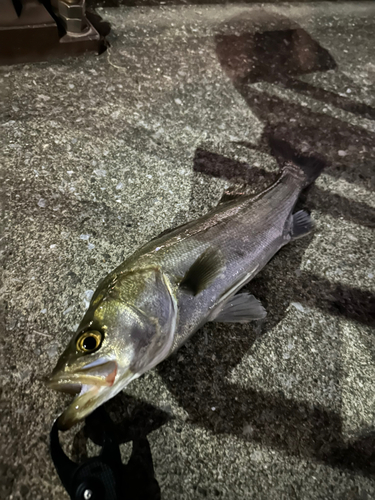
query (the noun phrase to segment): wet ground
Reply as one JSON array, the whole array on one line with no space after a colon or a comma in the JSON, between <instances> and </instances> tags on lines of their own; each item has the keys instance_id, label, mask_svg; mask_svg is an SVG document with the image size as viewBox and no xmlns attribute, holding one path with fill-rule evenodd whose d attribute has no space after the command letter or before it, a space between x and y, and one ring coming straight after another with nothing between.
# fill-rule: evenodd
<instances>
[{"instance_id":1,"label":"wet ground","mask_svg":"<svg viewBox=\"0 0 375 500\"><path fill-rule=\"evenodd\" d=\"M111 24L110 47L102 56L1 68L0 83L6 106L0 118L5 147L3 157L3 309L0 497L6 499L67 499L48 456L48 434L52 422L70 398L45 389L41 379L49 373L82 316L98 280L142 244L165 229L200 216L216 205L225 187L247 181L256 193L273 181L279 161L271 155L268 142L271 133L286 140L302 152L322 156L330 164L299 205L310 209L317 226L313 234L284 248L248 287L268 309L268 317L262 324L238 325L208 324L172 358L138 380L106 407L115 420L146 430L163 499L332 499L369 500L375 498L375 399L374 395L375 227L375 5L371 2L291 4L112 7L98 8L96 12ZM94 450L81 431L74 429L64 436L66 450L76 458ZM130 443L121 445L124 458L130 455Z\"/></svg>"}]
</instances>

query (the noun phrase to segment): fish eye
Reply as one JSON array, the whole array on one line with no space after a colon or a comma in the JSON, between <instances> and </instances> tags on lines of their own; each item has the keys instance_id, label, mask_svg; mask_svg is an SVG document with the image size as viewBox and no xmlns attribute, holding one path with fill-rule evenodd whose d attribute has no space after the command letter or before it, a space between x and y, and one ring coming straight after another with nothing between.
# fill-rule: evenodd
<instances>
[{"instance_id":1,"label":"fish eye","mask_svg":"<svg viewBox=\"0 0 375 500\"><path fill-rule=\"evenodd\" d=\"M93 352L99 348L103 339L102 333L98 331L89 331L84 333L77 339L76 346L78 351L85 353L89 353Z\"/></svg>"}]
</instances>

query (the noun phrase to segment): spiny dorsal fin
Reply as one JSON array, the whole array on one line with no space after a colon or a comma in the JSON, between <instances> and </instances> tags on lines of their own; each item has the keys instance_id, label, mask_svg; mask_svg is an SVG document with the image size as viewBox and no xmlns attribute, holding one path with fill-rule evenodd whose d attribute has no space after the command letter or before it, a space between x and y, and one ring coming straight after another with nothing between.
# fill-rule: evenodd
<instances>
[{"instance_id":1,"label":"spiny dorsal fin","mask_svg":"<svg viewBox=\"0 0 375 500\"><path fill-rule=\"evenodd\" d=\"M151 239L150 241L153 241L162 237L170 233L179 229L182 229L183 227L188 225L188 221L184 223L179 225L171 228L169 228L163 231L159 234Z\"/></svg>"},{"instance_id":2,"label":"spiny dorsal fin","mask_svg":"<svg viewBox=\"0 0 375 500\"><path fill-rule=\"evenodd\" d=\"M229 188L225 190L218 204L219 205L246 195L248 194L246 190L246 185L242 184L244 185L236 185Z\"/></svg>"},{"instance_id":3,"label":"spiny dorsal fin","mask_svg":"<svg viewBox=\"0 0 375 500\"><path fill-rule=\"evenodd\" d=\"M197 295L211 284L223 270L225 266L222 255L220 250L209 247L209 248L202 253L188 270L180 283L180 287L190 291L193 295Z\"/></svg>"}]
</instances>

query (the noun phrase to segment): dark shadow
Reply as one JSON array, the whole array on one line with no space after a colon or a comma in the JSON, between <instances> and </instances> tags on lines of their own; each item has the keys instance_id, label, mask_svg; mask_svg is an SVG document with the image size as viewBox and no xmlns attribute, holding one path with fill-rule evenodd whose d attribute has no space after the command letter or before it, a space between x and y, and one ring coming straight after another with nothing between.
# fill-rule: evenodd
<instances>
[{"instance_id":1,"label":"dark shadow","mask_svg":"<svg viewBox=\"0 0 375 500\"><path fill-rule=\"evenodd\" d=\"M255 186L255 189L259 190L259 186L260 180L268 185L272 184L276 180L277 174L258 167L250 166L248 163L236 161L216 153L213 153L198 147L195 152L193 168L195 172L200 172L213 177L225 179L233 182L246 184L250 186Z\"/></svg>"},{"instance_id":2,"label":"dark shadow","mask_svg":"<svg viewBox=\"0 0 375 500\"><path fill-rule=\"evenodd\" d=\"M139 401L123 393L121 393L104 405L104 410L108 413L102 412L104 416L94 413L86 418L85 427L75 435L72 454L75 461L80 462L88 459L86 446L88 438L99 446L103 446L103 429L106 425L105 432L113 437L116 443L120 444L132 441L132 453L127 464L123 465L122 474L123 488L126 493L126 498L130 500L160 500L160 488L155 477L151 451L147 436L151 432L166 424L171 417L169 414L147 403Z\"/></svg>"},{"instance_id":3,"label":"dark shadow","mask_svg":"<svg viewBox=\"0 0 375 500\"><path fill-rule=\"evenodd\" d=\"M320 308L331 314L342 316L366 325L375 326L375 296L368 291L364 291L354 287L348 287L341 284L331 283L327 280L310 273L303 273L300 277L300 283L298 289L296 289L296 296L308 305ZM313 295L315 300L310 300ZM291 282L288 286L292 286Z\"/></svg>"},{"instance_id":4,"label":"dark shadow","mask_svg":"<svg viewBox=\"0 0 375 500\"><path fill-rule=\"evenodd\" d=\"M268 265L246 288L262 301L269 313L265 321L248 325L228 325L208 323L194 338L180 349L177 354L157 367L158 371L166 385L178 402L189 413L189 423L200 425L216 434L230 434L242 439L254 441L268 448L273 447L284 451L291 455L312 459L330 466L366 475L374 474L375 460L373 442L366 437L348 444L342 437L342 423L340 415L321 406L289 399L281 392L270 394L257 389L245 389L239 385L228 382L227 378L235 367L240 363L245 354L251 354L255 342L262 342L262 336L273 329L284 317L291 301L298 301L310 307L318 307L332 314L338 314L368 324L374 323L374 297L361 291L333 284L308 273L303 273L297 278L296 273L303 255L311 240L312 236L293 243L280 251ZM280 267L283 271L283 281L279 285L273 277L280 274ZM340 379L341 365L338 357L335 376Z\"/></svg>"},{"instance_id":5,"label":"dark shadow","mask_svg":"<svg viewBox=\"0 0 375 500\"><path fill-rule=\"evenodd\" d=\"M91 10L86 10L86 16L90 23L92 24L99 34L103 39L107 36L108 36L111 30L111 28L110 23L106 21L98 14L95 11Z\"/></svg>"},{"instance_id":6,"label":"dark shadow","mask_svg":"<svg viewBox=\"0 0 375 500\"><path fill-rule=\"evenodd\" d=\"M196 151L194 159L194 171L218 178L222 178L237 183L245 183L250 191L254 188L254 193L259 191L268 186L276 180L278 174L270 172L262 168L251 166L245 162L241 162L198 148ZM345 219L366 227L375 228L375 209L365 203L354 201L334 193L328 193L313 184L310 190L311 194L308 207L311 209L317 208L333 217ZM263 152L271 153L268 148L264 148Z\"/></svg>"},{"instance_id":7,"label":"dark shadow","mask_svg":"<svg viewBox=\"0 0 375 500\"><path fill-rule=\"evenodd\" d=\"M104 404L104 408L110 416L112 421L111 432L117 442L120 444L126 443L138 438L144 438L150 433L158 429L167 423L171 419L171 415L145 402L136 400L132 397L122 392ZM87 439L91 439L97 445L102 446L102 430L100 420L86 420L86 426L78 432L75 437L73 447L73 456L76 461L87 457L86 445Z\"/></svg>"},{"instance_id":8,"label":"dark shadow","mask_svg":"<svg viewBox=\"0 0 375 500\"><path fill-rule=\"evenodd\" d=\"M343 178L349 182L365 185L369 188L375 188L374 163L375 134L321 112L314 112L301 102L304 94L317 100L371 119L375 119L375 110L369 106L356 103L349 99L324 90L297 78L310 73L335 70L336 64L331 55L294 22L282 16L260 10L252 12L251 18L244 16L232 19L215 37L217 56L223 69L253 112L265 125L263 136L258 144L248 144L251 148L261 151L267 151L270 136L274 135L291 143L297 150L317 154L327 159L331 165L327 172L330 176ZM284 100L271 90L288 88L299 94L299 103ZM261 90L253 84L262 82L272 85L265 90Z\"/></svg>"},{"instance_id":9,"label":"dark shadow","mask_svg":"<svg viewBox=\"0 0 375 500\"><path fill-rule=\"evenodd\" d=\"M322 48L304 29L297 28L224 35L220 34L216 36L216 48L220 63L227 74L238 86L260 82L276 83L280 86L369 119L375 119L375 109L363 103L356 103L347 98L317 87L294 77L318 71L327 71L337 68L335 61L326 49ZM277 16L277 22L283 21L282 16Z\"/></svg>"},{"instance_id":10,"label":"dark shadow","mask_svg":"<svg viewBox=\"0 0 375 500\"><path fill-rule=\"evenodd\" d=\"M374 440L365 436L352 443L346 443L342 438L342 428L341 417L336 413L308 403L296 402L285 397L282 393L272 394L253 389L245 389L239 385L226 383L227 367L228 357L224 353L225 338L217 338L217 329L210 327L210 348L202 355L202 341L194 348L191 344L181 349L180 354L184 359L178 363L173 358L160 366L159 370L166 382L172 372L176 378L168 386L179 402L189 413L191 423L202 425L214 433L235 435L240 438L256 442L267 448L271 447L283 450L292 455L313 459L331 466L367 475L374 474L375 468ZM231 331L231 342L235 343L238 350L242 355L250 348L251 342L244 344L244 338L249 332L236 336ZM196 381L196 369L192 363L192 356L199 356L204 364L205 381ZM214 354L217 358L216 362L211 361Z\"/></svg>"},{"instance_id":11,"label":"dark shadow","mask_svg":"<svg viewBox=\"0 0 375 500\"><path fill-rule=\"evenodd\" d=\"M343 110L363 117L371 120L375 120L375 108L363 103L351 101L347 98L338 95L333 92L316 87L304 81L293 78L288 78L285 84L286 87L294 91L296 91L307 96L332 105Z\"/></svg>"},{"instance_id":12,"label":"dark shadow","mask_svg":"<svg viewBox=\"0 0 375 500\"><path fill-rule=\"evenodd\" d=\"M330 462L333 466L340 465L350 470L355 470L358 466L369 475L375 475L375 431L372 430L365 433L345 446L337 449L333 449L329 457L328 456Z\"/></svg>"},{"instance_id":13,"label":"dark shadow","mask_svg":"<svg viewBox=\"0 0 375 500\"><path fill-rule=\"evenodd\" d=\"M304 30L295 23L280 15L267 13L263 11L258 11L256 17L250 20L243 17L233 19L230 23L230 27L240 27L236 33L224 33L216 35L215 40L217 54L221 65L227 75L234 81L244 83L267 82L288 82L289 77L302 75L317 71L327 71L338 67L328 51L321 46Z\"/></svg>"},{"instance_id":14,"label":"dark shadow","mask_svg":"<svg viewBox=\"0 0 375 500\"><path fill-rule=\"evenodd\" d=\"M218 433L232 434L283 450L294 455L311 458L332 466L368 475L374 472L374 441L366 435L349 444L343 439L341 416L335 412L288 399L282 393L274 395L228 383L227 377L245 354L251 351L261 329L263 333L271 330L285 315L288 305L293 301L368 325L375 323L375 297L371 293L332 282L310 273L295 274L310 240L306 238L285 247L247 287L271 311L264 323L255 327L211 325L204 326L204 335L210 340L205 343L202 331L173 358L162 364L159 369L168 388L189 414L191 421ZM337 66L331 55L298 26L287 19L259 11L258 17L252 12L251 20L242 17L227 26L228 33L221 33L216 36L217 55L224 70L251 109L266 126L259 144L245 143L241 145L270 155L269 139L272 135L291 142L296 149L309 154L319 154L331 162L325 173L356 185L375 186L373 172L373 153L375 135L341 120L319 113L256 88L253 83L264 82L294 91L367 118L374 118L374 110L296 79L311 72L334 70ZM194 161L194 172L246 184L255 194L276 180L277 174L197 148ZM334 217L347 219L367 227L375 227L375 211L364 203L356 202L313 186L301 198L298 208L318 208ZM191 210L195 211L194 201L203 190L199 177L193 187ZM283 280L279 287L273 277L279 274L282 268ZM335 375L340 378L341 364L338 358ZM244 433L244 428L251 423L251 433Z\"/></svg>"},{"instance_id":15,"label":"dark shadow","mask_svg":"<svg viewBox=\"0 0 375 500\"><path fill-rule=\"evenodd\" d=\"M332 314L340 314L367 324L374 322L374 297L361 291L333 284L308 273L302 273L298 278L296 273L303 255L314 235L293 243L281 250L260 274L246 288L262 301L269 313L264 321L250 325L227 325L209 323L189 342L182 347L175 356L164 362L157 368L165 383L180 405L189 413L189 423L201 425L215 433L235 435L241 439L254 441L265 446L280 449L292 455L313 459L331 466L367 475L373 473L375 464L374 449L366 438L349 444L342 439L342 424L340 415L317 405L290 400L282 392L270 394L254 389L245 389L239 385L228 382L227 377L240 362L245 354L251 353L255 342L261 342L264 334L274 328L284 317L291 301L298 301L310 307L318 307ZM283 281L279 285L274 279L281 267L283 271ZM340 378L341 367L339 357L335 375ZM250 424L251 432L245 431Z\"/></svg>"}]
</instances>

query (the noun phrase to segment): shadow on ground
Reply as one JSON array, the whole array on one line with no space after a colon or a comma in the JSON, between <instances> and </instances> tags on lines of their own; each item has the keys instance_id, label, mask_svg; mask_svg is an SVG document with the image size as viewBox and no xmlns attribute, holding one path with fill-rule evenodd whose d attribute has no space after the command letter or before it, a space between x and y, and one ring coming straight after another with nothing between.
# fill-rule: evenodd
<instances>
[{"instance_id":1,"label":"shadow on ground","mask_svg":"<svg viewBox=\"0 0 375 500\"><path fill-rule=\"evenodd\" d=\"M229 328L211 324L205 325L205 335L209 335L209 343L198 336L180 350L180 354L161 365L159 371L169 389L189 414L191 422L201 425L215 433L227 433L258 442L266 446L281 449L289 454L308 457L332 466L351 470L367 475L375 473L375 434L373 429L368 430L354 442L348 444L343 440L341 415L318 407L287 399L282 393L271 395L253 389L247 390L227 382L227 377L231 371L251 349L259 334L260 327L265 335L285 316L287 304L296 300L334 315L339 315L366 325L375 324L375 296L368 292L334 283L310 273L303 272L296 278L296 272L310 240L306 238L283 249L267 267L268 273L263 272L246 287L263 302L270 312L265 323L249 333L248 328L238 325ZM375 136L365 130L324 114L316 113L251 86L254 82L268 82L370 119L375 119L375 109L297 80L299 76L312 72L334 70L338 67L329 52L318 44L306 31L282 16L266 14L260 11L258 17L253 15L251 20L243 16L235 19L215 38L217 55L222 67L250 108L265 125L263 136L258 144L244 144L253 149L270 154L269 141L271 135L289 141L296 149L308 154L317 154L327 159L331 164L327 171L331 176L343 178L352 183L373 182L372 169L374 157L367 153L374 150ZM267 172L198 148L195 158L194 171L235 182L271 184L275 177ZM316 207L334 217L342 217L370 228L375 227L375 211L365 204L347 200L335 194L328 194L313 185L301 198L298 208ZM271 278L275 262L282 266L284 279L280 285ZM197 380L196 363L203 363L204 379ZM346 144L350 152L349 158L343 158L337 154ZM192 199L199 198L200 182L194 184ZM250 421L252 429L251 436L244 434L243 429ZM340 380L341 365L339 361L336 367L337 379ZM212 410L219 397L221 406Z\"/></svg>"}]
</instances>

